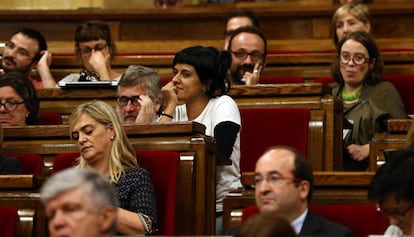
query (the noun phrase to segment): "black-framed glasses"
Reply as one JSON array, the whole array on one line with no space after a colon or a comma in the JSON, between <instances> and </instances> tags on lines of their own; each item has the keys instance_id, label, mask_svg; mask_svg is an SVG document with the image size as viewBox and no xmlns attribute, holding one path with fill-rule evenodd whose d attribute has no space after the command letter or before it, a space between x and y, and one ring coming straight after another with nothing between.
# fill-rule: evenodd
<instances>
[{"instance_id":1,"label":"black-framed glasses","mask_svg":"<svg viewBox=\"0 0 414 237\"><path fill-rule=\"evenodd\" d=\"M241 59L243 60L247 58L247 56L250 56L251 59L255 61L257 61L263 59L264 54L258 51L254 51L250 52L250 53L244 50L238 50L236 51L231 51L231 52L236 58Z\"/></svg>"},{"instance_id":2,"label":"black-framed glasses","mask_svg":"<svg viewBox=\"0 0 414 237\"><path fill-rule=\"evenodd\" d=\"M23 101L19 102L13 101L5 101L4 103L0 102L0 109L3 105L5 109L5 110L10 111L12 111L16 109L19 104L23 104L25 102Z\"/></svg>"},{"instance_id":3,"label":"black-framed glasses","mask_svg":"<svg viewBox=\"0 0 414 237\"><path fill-rule=\"evenodd\" d=\"M92 48L87 46L80 48L79 49L80 54L83 55L90 55L92 51L92 50L97 51L102 51L109 45L105 44L97 44Z\"/></svg>"},{"instance_id":4,"label":"black-framed glasses","mask_svg":"<svg viewBox=\"0 0 414 237\"><path fill-rule=\"evenodd\" d=\"M377 210L380 214L385 215L389 217L392 217L399 220L403 220L409 211L414 207L414 203L413 203L406 208L402 210L400 210L390 211L385 209L381 206L378 203L377 207Z\"/></svg>"},{"instance_id":5,"label":"black-framed glasses","mask_svg":"<svg viewBox=\"0 0 414 237\"><path fill-rule=\"evenodd\" d=\"M117 97L117 101L118 105L122 106L126 106L128 103L130 101L132 105L136 106L140 106L139 100L140 96L131 96L133 97L119 96L121 97Z\"/></svg>"},{"instance_id":6,"label":"black-framed glasses","mask_svg":"<svg viewBox=\"0 0 414 237\"><path fill-rule=\"evenodd\" d=\"M263 181L265 181L269 184L276 187L279 187L286 183L285 181L299 182L303 181L303 179L292 177L290 177L282 176L276 173L272 174L271 174L265 177L260 175L255 175L254 179L253 181L255 186L257 186L263 183Z\"/></svg>"},{"instance_id":7,"label":"black-framed glasses","mask_svg":"<svg viewBox=\"0 0 414 237\"><path fill-rule=\"evenodd\" d=\"M369 62L370 58L369 57L365 57L365 55L361 54L357 54L352 57L351 56L351 55L347 53L343 53L340 55L340 59L341 63L346 64L348 64L352 59L352 62L356 65L361 65L367 62Z\"/></svg>"}]
</instances>

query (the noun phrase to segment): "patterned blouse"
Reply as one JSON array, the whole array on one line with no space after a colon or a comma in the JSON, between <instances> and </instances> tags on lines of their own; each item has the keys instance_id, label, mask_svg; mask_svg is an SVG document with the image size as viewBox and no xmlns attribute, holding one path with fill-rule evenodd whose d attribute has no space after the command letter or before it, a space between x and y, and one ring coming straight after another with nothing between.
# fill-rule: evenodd
<instances>
[{"instance_id":1,"label":"patterned blouse","mask_svg":"<svg viewBox=\"0 0 414 237\"><path fill-rule=\"evenodd\" d=\"M148 171L142 168L126 168L124 175L121 176L118 183L113 184L119 200L120 208L137 213L145 228L146 234L154 233L156 230L157 218L156 203L155 192L151 181L150 174Z\"/></svg>"}]
</instances>

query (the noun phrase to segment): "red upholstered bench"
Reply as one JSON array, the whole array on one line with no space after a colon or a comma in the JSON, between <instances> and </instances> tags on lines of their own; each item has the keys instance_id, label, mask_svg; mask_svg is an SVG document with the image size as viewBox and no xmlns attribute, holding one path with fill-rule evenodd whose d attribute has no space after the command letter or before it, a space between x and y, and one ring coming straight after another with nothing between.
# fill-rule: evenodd
<instances>
[{"instance_id":1,"label":"red upholstered bench","mask_svg":"<svg viewBox=\"0 0 414 237\"><path fill-rule=\"evenodd\" d=\"M6 154L6 156L10 157L14 157L18 159L20 161L22 169L22 173L25 174L31 174L36 176L40 176L43 164L43 161L41 155L37 154L15 153L17 154Z\"/></svg>"},{"instance_id":2,"label":"red upholstered bench","mask_svg":"<svg viewBox=\"0 0 414 237\"><path fill-rule=\"evenodd\" d=\"M319 215L324 217L329 220L346 226L351 229L354 233L356 237L365 237L372 234L382 235L385 231L388 225L388 221L386 217L378 213L376 208L376 204L331 204L327 205L311 205L310 210ZM241 219L243 224L248 218L259 213L257 206L251 205L252 206L245 207L242 211L242 215Z\"/></svg>"},{"instance_id":3,"label":"red upholstered bench","mask_svg":"<svg viewBox=\"0 0 414 237\"><path fill-rule=\"evenodd\" d=\"M157 205L158 229L160 235L174 235L175 218L177 173L180 160L180 155L178 152L168 151L136 151L137 159L139 166L149 171L151 175L151 179L155 189ZM55 173L66 168L74 166L79 153L63 153L55 156L53 162L53 173Z\"/></svg>"},{"instance_id":4,"label":"red upholstered bench","mask_svg":"<svg viewBox=\"0 0 414 237\"><path fill-rule=\"evenodd\" d=\"M391 82L396 88L398 91L403 101L407 114L414 114L414 98L413 94L414 84L414 75L384 75L383 80Z\"/></svg>"},{"instance_id":5,"label":"red upholstered bench","mask_svg":"<svg viewBox=\"0 0 414 237\"><path fill-rule=\"evenodd\" d=\"M240 108L242 124L240 139L241 158L240 165L241 172L250 172L254 171L256 161L264 152L269 147L277 145L285 145L294 147L302 152L306 157L307 149L308 131L310 114L310 110L306 108Z\"/></svg>"},{"instance_id":6,"label":"red upholstered bench","mask_svg":"<svg viewBox=\"0 0 414 237\"><path fill-rule=\"evenodd\" d=\"M288 77L270 76L261 76L259 79L259 83L262 84L274 84L291 83L304 83L304 78L302 77Z\"/></svg>"},{"instance_id":7,"label":"red upholstered bench","mask_svg":"<svg viewBox=\"0 0 414 237\"><path fill-rule=\"evenodd\" d=\"M0 224L1 222L0 235L2 237L13 237L15 236L15 232L16 226L18 219L18 210L16 207L6 206L0 206Z\"/></svg>"}]
</instances>

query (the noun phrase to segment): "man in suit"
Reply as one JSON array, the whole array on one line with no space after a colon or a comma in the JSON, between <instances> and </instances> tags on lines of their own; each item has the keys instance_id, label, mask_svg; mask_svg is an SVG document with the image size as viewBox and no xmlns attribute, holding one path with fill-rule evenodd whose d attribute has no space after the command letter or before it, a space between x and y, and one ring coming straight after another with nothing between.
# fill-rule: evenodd
<instances>
[{"instance_id":1,"label":"man in suit","mask_svg":"<svg viewBox=\"0 0 414 237\"><path fill-rule=\"evenodd\" d=\"M309 163L299 151L293 148L285 146L277 146L269 149L259 158L256 164L254 180L256 204L261 212L274 211L285 218L290 222L296 233L301 236L353 236L352 231L346 227L330 221L310 211L308 207L312 197L313 187L313 178L312 169Z\"/></svg>"}]
</instances>

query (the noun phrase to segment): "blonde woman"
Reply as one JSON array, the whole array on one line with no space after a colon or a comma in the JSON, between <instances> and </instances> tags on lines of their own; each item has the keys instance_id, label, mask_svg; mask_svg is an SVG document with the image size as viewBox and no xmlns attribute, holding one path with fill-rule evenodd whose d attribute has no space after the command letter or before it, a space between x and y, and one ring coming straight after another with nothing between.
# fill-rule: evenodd
<instances>
[{"instance_id":1,"label":"blonde woman","mask_svg":"<svg viewBox=\"0 0 414 237\"><path fill-rule=\"evenodd\" d=\"M343 5L337 9L333 15L331 23L331 31L333 40L335 45L347 34L356 31L360 31L371 32L371 20L369 8L363 4L357 4L349 3L344 5Z\"/></svg>"},{"instance_id":2,"label":"blonde woman","mask_svg":"<svg viewBox=\"0 0 414 237\"><path fill-rule=\"evenodd\" d=\"M128 140L127 136L115 111L111 106L102 101L92 101L77 106L72 113L69 119L69 128L71 139L76 140L80 153L78 168L88 167L92 168L105 175L110 177L110 181L114 185L120 204L118 210L117 232L126 235L131 235L141 233L154 233L156 224L156 209L155 194L148 171L138 167L134 149Z\"/></svg>"}]
</instances>

